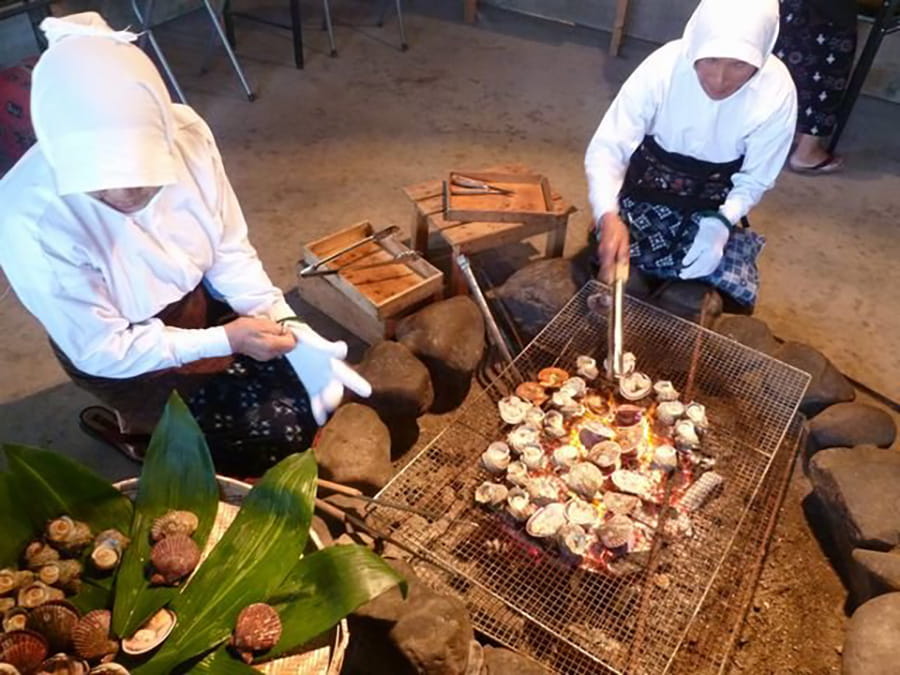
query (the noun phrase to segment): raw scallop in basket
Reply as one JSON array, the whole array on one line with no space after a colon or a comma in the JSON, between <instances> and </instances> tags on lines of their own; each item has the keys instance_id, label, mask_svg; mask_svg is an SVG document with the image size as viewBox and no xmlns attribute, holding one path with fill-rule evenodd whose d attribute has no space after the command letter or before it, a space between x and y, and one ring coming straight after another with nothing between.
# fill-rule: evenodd
<instances>
[{"instance_id":1,"label":"raw scallop in basket","mask_svg":"<svg viewBox=\"0 0 900 675\"><path fill-rule=\"evenodd\" d=\"M493 477L476 488L475 501L501 514L534 540L556 547L565 558L588 570L614 572L610 563L627 554L649 550L661 515L665 512L662 528L666 537L691 536L691 516L720 488L724 477L712 470L715 460L703 451L709 425L704 404L683 401L671 381L654 381L637 370L634 355L625 354L625 373L614 386L599 378L600 370L592 357L579 355L574 365L575 376L560 368L544 368L534 381L520 383L514 394L497 402L498 413L506 425L506 437L490 443L481 456L482 467Z\"/></svg>"}]
</instances>

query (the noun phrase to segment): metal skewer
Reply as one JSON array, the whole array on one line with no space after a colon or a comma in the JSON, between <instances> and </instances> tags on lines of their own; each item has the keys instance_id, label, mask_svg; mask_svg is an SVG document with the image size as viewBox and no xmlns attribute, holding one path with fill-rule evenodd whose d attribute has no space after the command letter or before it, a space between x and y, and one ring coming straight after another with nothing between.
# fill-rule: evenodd
<instances>
[{"instance_id":1,"label":"metal skewer","mask_svg":"<svg viewBox=\"0 0 900 675\"><path fill-rule=\"evenodd\" d=\"M426 518L430 520L437 520L439 516L429 511L394 502L388 501L378 498L371 497L362 493L359 489L318 478L317 483L319 487L328 490L365 501L379 506L409 512Z\"/></svg>"},{"instance_id":2,"label":"metal skewer","mask_svg":"<svg viewBox=\"0 0 900 675\"><path fill-rule=\"evenodd\" d=\"M608 324L608 376L610 380L616 380L624 374L623 355L623 319L624 287L629 275L629 263L627 260L616 264L613 282Z\"/></svg>"},{"instance_id":3,"label":"metal skewer","mask_svg":"<svg viewBox=\"0 0 900 675\"><path fill-rule=\"evenodd\" d=\"M311 276L319 267L367 243L378 241L394 234L398 231L398 227L393 225L387 227L368 236L335 252L316 262L301 269L299 273L300 277Z\"/></svg>"}]
</instances>

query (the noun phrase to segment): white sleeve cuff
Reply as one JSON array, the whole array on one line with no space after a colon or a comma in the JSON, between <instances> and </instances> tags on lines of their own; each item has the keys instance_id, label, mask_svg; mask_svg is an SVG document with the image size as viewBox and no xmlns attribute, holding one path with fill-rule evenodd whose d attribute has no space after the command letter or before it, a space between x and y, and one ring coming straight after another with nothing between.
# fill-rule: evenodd
<instances>
[{"instance_id":1,"label":"white sleeve cuff","mask_svg":"<svg viewBox=\"0 0 900 675\"><path fill-rule=\"evenodd\" d=\"M233 353L224 325L210 328L200 329L183 329L171 327L165 327L172 342L176 361L182 365L204 358L228 356Z\"/></svg>"},{"instance_id":2,"label":"white sleeve cuff","mask_svg":"<svg viewBox=\"0 0 900 675\"><path fill-rule=\"evenodd\" d=\"M265 313L267 317L276 322L285 318L297 316L295 310L282 298L274 302Z\"/></svg>"},{"instance_id":3,"label":"white sleeve cuff","mask_svg":"<svg viewBox=\"0 0 900 675\"><path fill-rule=\"evenodd\" d=\"M729 199L720 207L719 211L732 225L736 225L747 212L741 200L737 199Z\"/></svg>"}]
</instances>

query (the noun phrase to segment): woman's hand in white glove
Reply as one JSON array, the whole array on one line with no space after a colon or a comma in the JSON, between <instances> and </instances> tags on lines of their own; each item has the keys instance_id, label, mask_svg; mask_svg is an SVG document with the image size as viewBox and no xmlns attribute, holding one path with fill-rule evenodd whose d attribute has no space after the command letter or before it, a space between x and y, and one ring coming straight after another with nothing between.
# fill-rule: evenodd
<instances>
[{"instance_id":1,"label":"woman's hand in white glove","mask_svg":"<svg viewBox=\"0 0 900 675\"><path fill-rule=\"evenodd\" d=\"M347 344L342 341L333 342L325 339L305 324L290 322L286 324L297 340L296 347L285 355L306 389L310 399L312 414L319 425L324 424L330 412L336 409L342 401L345 387L350 389L360 396L367 397L371 394L371 385L343 361L347 353Z\"/></svg>"},{"instance_id":2,"label":"woman's hand in white glove","mask_svg":"<svg viewBox=\"0 0 900 675\"><path fill-rule=\"evenodd\" d=\"M679 277L683 279L693 279L708 276L715 271L722 259L725 247L730 235L730 229L724 217L717 214L709 214L700 218L698 225L698 231L691 245L685 255Z\"/></svg>"},{"instance_id":3,"label":"woman's hand in white glove","mask_svg":"<svg viewBox=\"0 0 900 675\"><path fill-rule=\"evenodd\" d=\"M227 337L233 353L245 355L259 361L267 361L287 353L297 345L297 339L291 331L285 330L283 326L267 318L251 317L240 317L224 325Z\"/></svg>"}]
</instances>

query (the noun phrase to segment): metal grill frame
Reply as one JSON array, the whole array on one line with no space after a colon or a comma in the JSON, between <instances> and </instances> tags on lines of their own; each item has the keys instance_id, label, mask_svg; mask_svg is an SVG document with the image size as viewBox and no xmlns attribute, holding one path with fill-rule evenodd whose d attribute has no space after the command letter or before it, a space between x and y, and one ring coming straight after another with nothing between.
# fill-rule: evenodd
<instances>
[{"instance_id":1,"label":"metal grill frame","mask_svg":"<svg viewBox=\"0 0 900 675\"><path fill-rule=\"evenodd\" d=\"M632 297L625 299L624 330L626 348L636 354L639 369L656 379L669 379L682 391L691 379L693 398L705 404L712 424L704 444L718 457L716 470L727 478L721 495L693 516L694 536L667 544L658 564L620 579L567 566L553 550L541 548L474 503L473 489L489 476L479 465L479 455L490 442L504 437L504 428L495 403L546 366L572 369L577 354L589 354L601 362L606 352L607 314L593 299L609 294L605 286L593 280L584 286L509 366L459 412L453 421L403 468L378 496L445 515L435 522L378 508L371 510L368 520L420 555L413 564L427 582L462 597L470 608L476 628L500 642L529 655L557 671L568 673L671 673L679 650L716 587L715 601L731 596L746 582L733 566L733 561L753 559L753 551L762 550L769 536L760 537L775 517L770 505L773 487L790 464L797 445L797 409L811 377L806 373ZM721 662L709 643L693 655L706 665ZM652 580L664 572L670 583L666 588Z\"/></svg>"}]
</instances>

